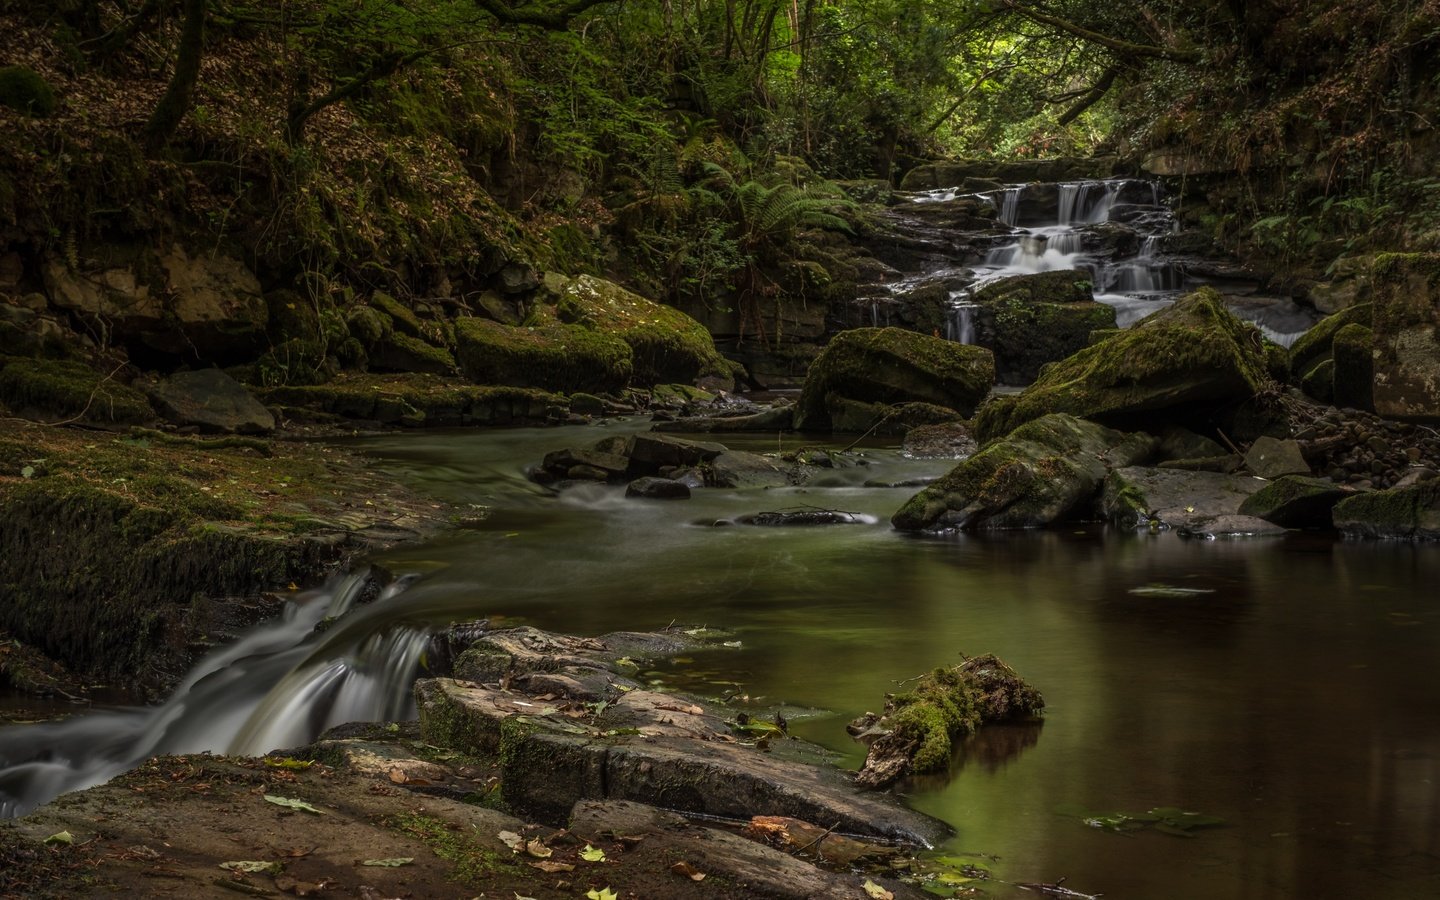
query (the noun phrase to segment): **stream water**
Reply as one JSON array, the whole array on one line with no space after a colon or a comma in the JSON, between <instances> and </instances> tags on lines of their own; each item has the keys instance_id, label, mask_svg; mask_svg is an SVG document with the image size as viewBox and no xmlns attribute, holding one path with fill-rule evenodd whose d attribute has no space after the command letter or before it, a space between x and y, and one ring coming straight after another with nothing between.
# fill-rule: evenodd
<instances>
[{"instance_id":1,"label":"stream water","mask_svg":"<svg viewBox=\"0 0 1440 900\"><path fill-rule=\"evenodd\" d=\"M312 626L353 599L353 581L301 595L287 615L205 661L166 707L93 713L56 724L0 729L0 789L12 814L60 791L98 782L153 752L209 749L251 752L301 743L329 723L409 714L406 689L427 628L481 616L580 634L693 622L732 629L742 646L660 666L652 677L711 696L738 689L760 708L785 703L794 733L835 749L853 766L862 756L842 727L902 680L966 654L996 652L1044 691L1050 708L1040 727L988 729L962 749L951 777L914 786L911 802L957 827L948 852L980 856L1006 881L1055 881L1109 898L1408 898L1440 895L1440 684L1433 674L1440 655L1440 547L1359 543L1298 535L1283 540L1210 542L1082 528L1060 531L918 538L893 532L885 520L915 489L863 486L942 473L952 460L908 460L892 449L866 448L865 465L841 470L804 489L702 490L688 503L627 501L621 488L585 486L554 495L524 480L522 469L548 451L644 424L594 428L405 434L358 441L385 468L416 487L489 512L478 526L390 552L379 561L410 576L318 635ZM799 530L710 525L743 513L805 505L843 509L873 516L875 524ZM1122 835L1086 825L1086 817L1145 811L1172 806L1226 820L1187 839L1148 828ZM777 449L774 436L727 441L753 451ZM1036 896L997 884L992 897Z\"/></svg>"}]
</instances>

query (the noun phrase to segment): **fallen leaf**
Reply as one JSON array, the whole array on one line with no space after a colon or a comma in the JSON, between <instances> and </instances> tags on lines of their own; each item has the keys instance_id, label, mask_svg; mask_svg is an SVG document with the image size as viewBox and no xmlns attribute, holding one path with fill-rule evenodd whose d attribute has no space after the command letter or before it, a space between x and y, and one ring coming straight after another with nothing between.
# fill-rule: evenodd
<instances>
[{"instance_id":1,"label":"fallen leaf","mask_svg":"<svg viewBox=\"0 0 1440 900\"><path fill-rule=\"evenodd\" d=\"M59 844L70 845L74 843L74 837L66 830L51 835L44 840L43 844Z\"/></svg>"},{"instance_id":2,"label":"fallen leaf","mask_svg":"<svg viewBox=\"0 0 1440 900\"><path fill-rule=\"evenodd\" d=\"M251 860L239 860L219 863L220 868L233 872L256 873L269 872L278 874L281 869L280 864L271 862Z\"/></svg>"},{"instance_id":3,"label":"fallen leaf","mask_svg":"<svg viewBox=\"0 0 1440 900\"><path fill-rule=\"evenodd\" d=\"M862 885L867 895L875 900L894 900L893 893L869 879Z\"/></svg>"},{"instance_id":4,"label":"fallen leaf","mask_svg":"<svg viewBox=\"0 0 1440 900\"><path fill-rule=\"evenodd\" d=\"M606 855L603 850L587 844L579 853L580 858L588 862L602 862L606 859Z\"/></svg>"},{"instance_id":5,"label":"fallen leaf","mask_svg":"<svg viewBox=\"0 0 1440 900\"><path fill-rule=\"evenodd\" d=\"M324 815L322 811L307 802L296 799L283 797L278 795L266 794L263 799L274 804L291 809L309 812L318 815Z\"/></svg>"},{"instance_id":6,"label":"fallen leaf","mask_svg":"<svg viewBox=\"0 0 1440 900\"><path fill-rule=\"evenodd\" d=\"M537 838L529 841L525 846L527 854L538 859L547 859L554 853L551 849L547 847Z\"/></svg>"},{"instance_id":7,"label":"fallen leaf","mask_svg":"<svg viewBox=\"0 0 1440 900\"><path fill-rule=\"evenodd\" d=\"M406 784L409 780L407 775L401 768L394 768L389 771L389 780L394 783L399 784Z\"/></svg>"},{"instance_id":8,"label":"fallen leaf","mask_svg":"<svg viewBox=\"0 0 1440 900\"><path fill-rule=\"evenodd\" d=\"M500 831L497 836L503 843L513 851L518 852L525 847L525 840L519 834L509 831Z\"/></svg>"},{"instance_id":9,"label":"fallen leaf","mask_svg":"<svg viewBox=\"0 0 1440 900\"><path fill-rule=\"evenodd\" d=\"M592 889L585 894L587 900L618 900L618 895L607 887L599 890Z\"/></svg>"},{"instance_id":10,"label":"fallen leaf","mask_svg":"<svg viewBox=\"0 0 1440 900\"><path fill-rule=\"evenodd\" d=\"M706 874L699 871L685 861L680 861L671 866L671 871L679 875L686 877L695 882L703 881L706 877Z\"/></svg>"},{"instance_id":11,"label":"fallen leaf","mask_svg":"<svg viewBox=\"0 0 1440 900\"><path fill-rule=\"evenodd\" d=\"M314 765L314 760L301 760L289 757L273 758L267 756L264 760L265 765L275 768L298 770L307 769Z\"/></svg>"},{"instance_id":12,"label":"fallen leaf","mask_svg":"<svg viewBox=\"0 0 1440 900\"><path fill-rule=\"evenodd\" d=\"M552 860L545 860L537 862L529 863L530 866L544 872L554 874L554 873L569 872L575 869L575 865Z\"/></svg>"},{"instance_id":13,"label":"fallen leaf","mask_svg":"<svg viewBox=\"0 0 1440 900\"><path fill-rule=\"evenodd\" d=\"M369 859L363 861L361 865L365 866L382 867L398 867L413 864L415 858L411 857L400 857L398 858L391 858Z\"/></svg>"}]
</instances>

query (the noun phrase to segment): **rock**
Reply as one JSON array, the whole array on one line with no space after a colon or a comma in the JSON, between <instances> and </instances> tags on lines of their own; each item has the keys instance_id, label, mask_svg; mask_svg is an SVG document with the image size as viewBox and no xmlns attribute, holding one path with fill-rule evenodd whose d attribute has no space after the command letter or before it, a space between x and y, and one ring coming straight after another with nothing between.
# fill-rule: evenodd
<instances>
[{"instance_id":1,"label":"rock","mask_svg":"<svg viewBox=\"0 0 1440 900\"><path fill-rule=\"evenodd\" d=\"M1334 399L1335 363L1333 359L1326 358L1313 365L1310 369L1299 381L1299 385L1303 393L1313 399L1323 403L1331 403Z\"/></svg>"},{"instance_id":2,"label":"rock","mask_svg":"<svg viewBox=\"0 0 1440 900\"><path fill-rule=\"evenodd\" d=\"M628 483L625 496L649 499L663 500L682 499L690 499L691 491L687 485L678 480L649 476L645 476Z\"/></svg>"},{"instance_id":3,"label":"rock","mask_svg":"<svg viewBox=\"0 0 1440 900\"><path fill-rule=\"evenodd\" d=\"M891 404L870 403L851 399L832 393L827 398L827 407L833 432L868 433L879 435L902 435L913 427L959 421L962 417L956 410L929 403L915 402Z\"/></svg>"},{"instance_id":4,"label":"rock","mask_svg":"<svg viewBox=\"0 0 1440 900\"><path fill-rule=\"evenodd\" d=\"M1111 306L1095 302L1089 273L1076 270L1065 270L1013 276L989 283L972 295L970 301L976 304L975 321L976 343L994 352L997 378L1005 384L1027 384L1035 380L1044 364L1066 358L1089 345L1091 331L1116 327L1115 309Z\"/></svg>"},{"instance_id":5,"label":"rock","mask_svg":"<svg viewBox=\"0 0 1440 900\"><path fill-rule=\"evenodd\" d=\"M140 282L130 267L122 264L85 271L73 271L60 257L49 257L43 261L41 271L50 303L56 308L90 316L97 316L112 323L112 327L131 333L160 326L165 310L159 298L152 293L149 286Z\"/></svg>"},{"instance_id":6,"label":"rock","mask_svg":"<svg viewBox=\"0 0 1440 900\"><path fill-rule=\"evenodd\" d=\"M627 456L603 451L593 446L585 448L570 448L554 451L545 456L542 465L544 469L554 471L567 471L573 467L585 467L605 472L614 475L621 475L629 469L630 461Z\"/></svg>"},{"instance_id":7,"label":"rock","mask_svg":"<svg viewBox=\"0 0 1440 900\"><path fill-rule=\"evenodd\" d=\"M633 840L648 837L650 841L663 840L671 857L687 860L696 870L731 884L747 896L800 900L819 898L853 898L863 900L866 896L856 878L819 869L792 855L725 830L705 827L674 813L635 802L582 800L571 809L568 821L571 832L598 845L601 838ZM926 895L914 887L882 878L886 890L902 900L919 900ZM834 858L825 853L823 844L820 851L821 858Z\"/></svg>"},{"instance_id":8,"label":"rock","mask_svg":"<svg viewBox=\"0 0 1440 900\"><path fill-rule=\"evenodd\" d=\"M1226 449L1213 440L1178 426L1169 426L1160 431L1156 457L1158 461L1190 460L1220 457L1226 455Z\"/></svg>"},{"instance_id":9,"label":"rock","mask_svg":"<svg viewBox=\"0 0 1440 900\"><path fill-rule=\"evenodd\" d=\"M1374 411L1384 417L1440 419L1440 254L1426 254L1384 254L1376 258L1373 268L1374 377L1373 382Z\"/></svg>"},{"instance_id":10,"label":"rock","mask_svg":"<svg viewBox=\"0 0 1440 900\"><path fill-rule=\"evenodd\" d=\"M1281 536L1286 533L1286 529L1261 519L1242 515L1225 515L1213 517L1205 517L1180 527L1179 534L1186 537L1210 540Z\"/></svg>"},{"instance_id":11,"label":"rock","mask_svg":"<svg viewBox=\"0 0 1440 900\"><path fill-rule=\"evenodd\" d=\"M130 385L114 380L80 362L0 356L0 400L18 413L44 420L73 420L96 424L135 424L152 420L154 414L144 394Z\"/></svg>"},{"instance_id":12,"label":"rock","mask_svg":"<svg viewBox=\"0 0 1440 900\"><path fill-rule=\"evenodd\" d=\"M155 408L166 420L178 425L194 425L204 432L219 433L264 434L275 430L274 415L239 383L217 368L172 374L150 390L150 398Z\"/></svg>"},{"instance_id":13,"label":"rock","mask_svg":"<svg viewBox=\"0 0 1440 900\"><path fill-rule=\"evenodd\" d=\"M1311 471L1298 442L1294 440L1281 440L1263 435L1254 442L1244 458L1246 468L1255 476L1266 479L1274 479L1289 475L1309 475Z\"/></svg>"},{"instance_id":14,"label":"rock","mask_svg":"<svg viewBox=\"0 0 1440 900\"><path fill-rule=\"evenodd\" d=\"M916 402L930 403L970 415L994 383L994 358L987 350L895 328L861 328L839 333L809 368L797 407L795 425L798 430L828 430L831 426L832 395L847 400L881 404Z\"/></svg>"},{"instance_id":15,"label":"rock","mask_svg":"<svg viewBox=\"0 0 1440 900\"><path fill-rule=\"evenodd\" d=\"M1004 435L1024 423L1051 412L1062 412L1122 428L1157 420L1180 424L1206 420L1215 410L1243 405L1270 383L1263 338L1254 327L1242 322L1227 310L1219 293L1204 287L1127 330L1108 337L1047 368L1035 383L1019 394L996 398L982 408L974 421L975 436L983 443Z\"/></svg>"},{"instance_id":16,"label":"rock","mask_svg":"<svg viewBox=\"0 0 1440 900\"><path fill-rule=\"evenodd\" d=\"M656 423L654 431L675 431L695 433L722 432L774 432L791 430L794 418L794 408L791 404L774 407L746 415L734 416L696 416L680 418L669 422Z\"/></svg>"},{"instance_id":17,"label":"rock","mask_svg":"<svg viewBox=\"0 0 1440 900\"><path fill-rule=\"evenodd\" d=\"M369 352L369 364L372 369L380 371L425 373L439 375L453 375L456 369L455 359L448 349L435 346L421 339L396 330L379 341Z\"/></svg>"},{"instance_id":18,"label":"rock","mask_svg":"<svg viewBox=\"0 0 1440 900\"><path fill-rule=\"evenodd\" d=\"M619 391L628 385L634 372L631 348L619 338L580 326L557 323L525 327L512 327L482 318L463 318L456 321L456 357L464 376L477 383L539 388L561 392L590 391Z\"/></svg>"},{"instance_id":19,"label":"rock","mask_svg":"<svg viewBox=\"0 0 1440 900\"><path fill-rule=\"evenodd\" d=\"M628 454L633 462L645 467L678 466L692 466L713 460L728 449L722 444L696 441L672 437L664 434L651 432L635 434L631 440Z\"/></svg>"},{"instance_id":20,"label":"rock","mask_svg":"<svg viewBox=\"0 0 1440 900\"><path fill-rule=\"evenodd\" d=\"M1164 147L1149 151L1142 162L1141 169L1148 174L1163 177L1223 174L1233 171L1233 164L1225 162L1223 158L1209 159L1200 156L1190 149L1182 147Z\"/></svg>"},{"instance_id":21,"label":"rock","mask_svg":"<svg viewBox=\"0 0 1440 900\"><path fill-rule=\"evenodd\" d=\"M791 469L768 457L745 451L728 450L711 460L706 468L707 483L718 488L737 488L785 485L791 483Z\"/></svg>"},{"instance_id":22,"label":"rock","mask_svg":"<svg viewBox=\"0 0 1440 900\"><path fill-rule=\"evenodd\" d=\"M29 67L17 65L0 66L0 105L23 115L39 119L51 117L59 105L59 98L55 89L42 75Z\"/></svg>"},{"instance_id":23,"label":"rock","mask_svg":"<svg viewBox=\"0 0 1440 900\"><path fill-rule=\"evenodd\" d=\"M1026 423L1004 439L990 443L939 480L910 499L891 519L898 530L911 531L954 527L971 529L1042 527L1088 511L1090 504L1111 468L1134 465L1152 454L1156 439L1144 434L1126 434L1064 414L1051 414Z\"/></svg>"},{"instance_id":24,"label":"rock","mask_svg":"<svg viewBox=\"0 0 1440 900\"><path fill-rule=\"evenodd\" d=\"M1289 352L1289 368L1295 376L1303 379L1324 361L1332 358L1334 336L1343 328L1350 324L1371 325L1374 305L1367 303L1348 307L1339 312L1322 319L1295 341Z\"/></svg>"},{"instance_id":25,"label":"rock","mask_svg":"<svg viewBox=\"0 0 1440 900\"><path fill-rule=\"evenodd\" d=\"M871 524L874 520L857 514L834 510L804 509L762 512L740 516L734 520L738 524L765 527L805 527L838 525Z\"/></svg>"},{"instance_id":26,"label":"rock","mask_svg":"<svg viewBox=\"0 0 1440 900\"><path fill-rule=\"evenodd\" d=\"M150 336L147 341L159 349L178 354L192 354L207 362L224 362L246 358L262 345L269 312L258 278L239 260L229 256L209 253L192 258L182 246L176 245L158 257L165 274L165 288L168 295L167 320L175 323L174 330Z\"/></svg>"},{"instance_id":27,"label":"rock","mask_svg":"<svg viewBox=\"0 0 1440 900\"><path fill-rule=\"evenodd\" d=\"M1335 333L1332 343L1332 361L1333 365L1332 384L1333 401L1337 406L1364 410L1373 410L1374 367L1373 354L1374 339L1372 329L1364 325L1353 323L1343 327Z\"/></svg>"},{"instance_id":28,"label":"rock","mask_svg":"<svg viewBox=\"0 0 1440 900\"><path fill-rule=\"evenodd\" d=\"M978 446L967 426L959 421L939 424L916 426L905 433L902 448L905 455L917 459L940 458L964 458L974 453Z\"/></svg>"},{"instance_id":29,"label":"rock","mask_svg":"<svg viewBox=\"0 0 1440 900\"><path fill-rule=\"evenodd\" d=\"M1246 499L1237 510L1242 515L1256 517L1287 528L1329 528L1333 526L1332 511L1336 504L1355 493L1353 489L1342 487L1328 480L1294 475L1287 475L1272 481Z\"/></svg>"},{"instance_id":30,"label":"rock","mask_svg":"<svg viewBox=\"0 0 1440 900\"><path fill-rule=\"evenodd\" d=\"M1318 282L1309 287L1306 298L1310 305L1319 311L1328 315L1369 300L1370 292L1370 268L1374 260L1373 254L1354 257L1341 257L1329 266L1330 277L1328 281Z\"/></svg>"},{"instance_id":31,"label":"rock","mask_svg":"<svg viewBox=\"0 0 1440 900\"><path fill-rule=\"evenodd\" d=\"M1440 479L1430 479L1408 487L1364 493L1347 498L1333 508L1334 526L1348 537L1419 540L1440 540Z\"/></svg>"},{"instance_id":32,"label":"rock","mask_svg":"<svg viewBox=\"0 0 1440 900\"><path fill-rule=\"evenodd\" d=\"M1203 521L1238 513L1244 501L1264 485L1255 478L1210 472L1138 467L1121 467L1112 471L1105 479L1099 505L1100 514L1119 528L1145 527L1190 528Z\"/></svg>"},{"instance_id":33,"label":"rock","mask_svg":"<svg viewBox=\"0 0 1440 900\"><path fill-rule=\"evenodd\" d=\"M1236 454L1221 454L1216 456L1201 457L1182 459L1163 460L1155 465L1159 468L1184 471L1201 472L1211 472L1223 474L1230 474L1239 470L1243 465L1243 458Z\"/></svg>"}]
</instances>

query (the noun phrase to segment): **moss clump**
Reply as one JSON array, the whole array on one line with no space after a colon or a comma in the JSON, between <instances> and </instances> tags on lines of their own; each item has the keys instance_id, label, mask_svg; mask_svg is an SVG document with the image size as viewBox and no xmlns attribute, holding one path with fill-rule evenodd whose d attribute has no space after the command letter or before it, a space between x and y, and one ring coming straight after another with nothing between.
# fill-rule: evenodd
<instances>
[{"instance_id":1,"label":"moss clump","mask_svg":"<svg viewBox=\"0 0 1440 900\"><path fill-rule=\"evenodd\" d=\"M1348 498L1335 505L1333 515L1334 525L1348 536L1356 537L1419 540L1440 540L1440 479L1433 479L1411 487L1366 493Z\"/></svg>"},{"instance_id":2,"label":"moss clump","mask_svg":"<svg viewBox=\"0 0 1440 900\"><path fill-rule=\"evenodd\" d=\"M414 337L419 338L423 336L423 329L421 323L412 310L406 307L390 295L380 291L375 291L370 298L370 305L390 319L393 324L394 329Z\"/></svg>"},{"instance_id":3,"label":"moss clump","mask_svg":"<svg viewBox=\"0 0 1440 900\"><path fill-rule=\"evenodd\" d=\"M447 349L435 346L421 339L397 330L381 341L373 349L368 359L372 367L384 371L412 372L439 375L452 374L456 368L455 358Z\"/></svg>"},{"instance_id":4,"label":"moss clump","mask_svg":"<svg viewBox=\"0 0 1440 900\"><path fill-rule=\"evenodd\" d=\"M631 348L634 381L644 385L693 381L706 376L728 379L730 367L715 349L711 336L702 324L679 310L649 300L607 281L590 276L581 276L568 282L560 291L556 311L557 319L568 324L581 325L618 338Z\"/></svg>"},{"instance_id":5,"label":"moss clump","mask_svg":"<svg viewBox=\"0 0 1440 900\"><path fill-rule=\"evenodd\" d=\"M914 402L931 403L969 416L994 384L995 366L991 351L897 328L863 328L846 331L837 335L809 367L796 410L796 428L803 430L826 430L832 427L831 396L868 403L893 404Z\"/></svg>"},{"instance_id":6,"label":"moss clump","mask_svg":"<svg viewBox=\"0 0 1440 900\"><path fill-rule=\"evenodd\" d=\"M301 385L281 386L259 392L262 401L322 414L394 424L431 426L541 424L563 415L564 398L538 389L473 385L458 379L423 374L373 375L343 374L323 385Z\"/></svg>"},{"instance_id":7,"label":"moss clump","mask_svg":"<svg viewBox=\"0 0 1440 900\"><path fill-rule=\"evenodd\" d=\"M1324 360L1331 358L1334 337L1344 327L1351 324L1370 325L1374 308L1370 302L1349 307L1323 319L1312 327L1293 344L1289 353L1289 369L1296 376L1302 379Z\"/></svg>"},{"instance_id":8,"label":"moss clump","mask_svg":"<svg viewBox=\"0 0 1440 900\"><path fill-rule=\"evenodd\" d=\"M872 744L865 765L856 780L863 786L879 789L906 775L947 771L956 740L973 734L982 724L1031 719L1041 714L1045 705L1042 695L999 658L986 654L950 668L939 668L919 678L911 691L887 697L883 716L865 725L889 731Z\"/></svg>"},{"instance_id":9,"label":"moss clump","mask_svg":"<svg viewBox=\"0 0 1440 900\"><path fill-rule=\"evenodd\" d=\"M1333 359L1323 359L1312 367L1300 380L1301 390L1310 397L1323 403L1331 403L1334 398L1334 387L1335 365Z\"/></svg>"},{"instance_id":10,"label":"moss clump","mask_svg":"<svg viewBox=\"0 0 1440 900\"><path fill-rule=\"evenodd\" d=\"M1373 358L1374 336L1372 329L1362 324L1352 323L1341 328L1335 333L1332 343L1333 381L1333 398L1336 406L1366 410L1372 410L1374 406L1374 362Z\"/></svg>"},{"instance_id":11,"label":"moss clump","mask_svg":"<svg viewBox=\"0 0 1440 900\"><path fill-rule=\"evenodd\" d=\"M484 319L466 318L456 322L458 363L465 375L476 383L538 388L564 392L580 391L611 392L620 390L629 384L634 370L633 353L630 346L619 337L581 325L547 324L513 327Z\"/></svg>"},{"instance_id":12,"label":"moss clump","mask_svg":"<svg viewBox=\"0 0 1440 900\"><path fill-rule=\"evenodd\" d=\"M131 424L152 420L155 416L146 397L133 387L111 380L81 362L59 360L0 358L0 400L21 411L30 411L51 417L76 418L92 423Z\"/></svg>"},{"instance_id":13,"label":"moss clump","mask_svg":"<svg viewBox=\"0 0 1440 900\"><path fill-rule=\"evenodd\" d=\"M260 357L255 364L255 371L260 384L264 386L322 384L334 377L338 370L335 362L328 354L324 343L320 341L295 338L281 343Z\"/></svg>"},{"instance_id":14,"label":"moss clump","mask_svg":"<svg viewBox=\"0 0 1440 900\"><path fill-rule=\"evenodd\" d=\"M1062 412L1119 426L1129 425L1155 411L1202 408L1244 402L1271 384L1263 335L1228 312L1219 293L1205 287L1128 330L1090 346L1048 367L1034 384L1011 401L987 404L975 418L976 438L983 442L1003 436L1026 422L1049 413Z\"/></svg>"},{"instance_id":15,"label":"moss clump","mask_svg":"<svg viewBox=\"0 0 1440 900\"><path fill-rule=\"evenodd\" d=\"M54 113L58 105L58 97L53 87L39 74L33 70L22 66L0 66L0 105L36 118L46 118Z\"/></svg>"},{"instance_id":16,"label":"moss clump","mask_svg":"<svg viewBox=\"0 0 1440 900\"><path fill-rule=\"evenodd\" d=\"M514 862L481 844L474 836L475 832L417 812L393 816L387 820L387 825L395 831L421 840L440 858L453 864L451 879L473 886L489 883L498 875L522 875L521 870Z\"/></svg>"}]
</instances>

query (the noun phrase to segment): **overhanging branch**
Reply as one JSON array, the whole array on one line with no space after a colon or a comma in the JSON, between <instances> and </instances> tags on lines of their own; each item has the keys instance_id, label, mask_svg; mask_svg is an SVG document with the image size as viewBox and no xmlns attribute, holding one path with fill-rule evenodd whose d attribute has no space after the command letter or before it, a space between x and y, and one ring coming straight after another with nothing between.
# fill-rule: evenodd
<instances>
[{"instance_id":1,"label":"overhanging branch","mask_svg":"<svg viewBox=\"0 0 1440 900\"><path fill-rule=\"evenodd\" d=\"M1015 0L997 0L998 5L1039 24L1045 25L1124 55L1138 56L1180 63L1192 64L1201 62L1200 51L1161 47L1128 41L1103 34L1074 23L1023 5Z\"/></svg>"}]
</instances>

